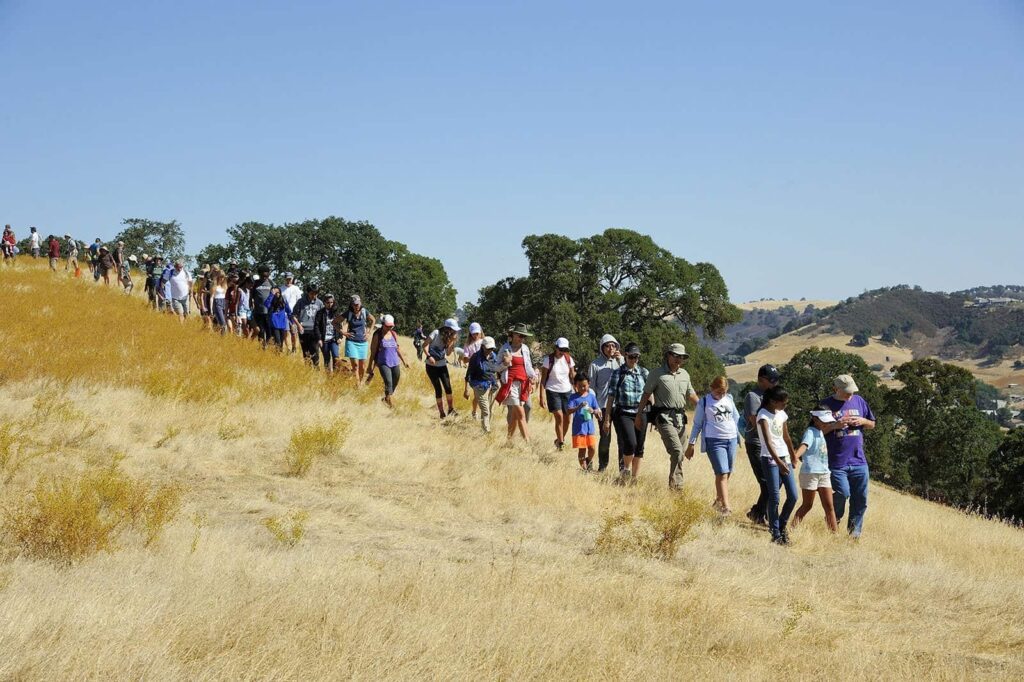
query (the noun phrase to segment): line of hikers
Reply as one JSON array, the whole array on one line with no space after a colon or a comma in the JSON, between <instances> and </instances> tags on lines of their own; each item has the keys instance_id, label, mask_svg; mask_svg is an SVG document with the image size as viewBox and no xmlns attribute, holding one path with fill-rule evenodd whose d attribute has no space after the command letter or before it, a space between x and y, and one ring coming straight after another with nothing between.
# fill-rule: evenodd
<instances>
[{"instance_id":1,"label":"line of hikers","mask_svg":"<svg viewBox=\"0 0 1024 682\"><path fill-rule=\"evenodd\" d=\"M723 516L733 513L728 490L738 448L743 445L760 494L746 515L751 522L768 526L773 542L788 544L788 523L801 521L819 498L828 527L835 532L849 502L848 533L859 538L867 505L869 471L864 449L864 431L875 427L874 416L850 375L835 376L833 394L822 399L806 418L799 444L793 445L787 411L789 396L774 365L760 367L756 386L744 396L742 413L729 392L729 380L722 375L711 380L708 392L699 397L684 366L689 356L683 343L673 343L664 350L653 370L641 365L642 349L632 341L623 348L611 333L600 338L598 357L584 369L577 367L567 339L560 336L535 368L533 335L524 323L508 328L500 344L476 322L470 323L466 342L459 344L461 325L452 317L428 334L420 322L411 337L432 387L440 420L456 418L450 364L465 369L462 392L485 433L489 433L495 403L506 407L507 437L528 440L532 393L537 392L540 406L553 415L554 447L561 452L568 439L583 472L605 471L610 463L611 433L615 433L618 452L618 484L635 484L644 455L648 429L657 431L670 458L668 486L676 491L683 487L683 462L693 457L698 440L714 471L716 495L713 505ZM266 347L299 349L308 363L334 372L345 358L358 383L369 383L379 371L383 386L383 401L391 408L403 367L408 369L392 315L381 315L379 326L356 293L349 297L349 305L342 309L330 293L322 299L316 283L300 289L291 273L282 274L283 286L274 282L266 266L251 274L231 262L225 269L207 264L192 277L181 260L171 262L144 254L145 292L154 308L185 319L195 307L206 327L259 340ZM98 261L92 265L94 279L105 278L117 261L97 240ZM694 410L694 422L687 439L687 410ZM117 258L130 265L119 243ZM798 485L804 494L798 509Z\"/></svg>"}]
</instances>

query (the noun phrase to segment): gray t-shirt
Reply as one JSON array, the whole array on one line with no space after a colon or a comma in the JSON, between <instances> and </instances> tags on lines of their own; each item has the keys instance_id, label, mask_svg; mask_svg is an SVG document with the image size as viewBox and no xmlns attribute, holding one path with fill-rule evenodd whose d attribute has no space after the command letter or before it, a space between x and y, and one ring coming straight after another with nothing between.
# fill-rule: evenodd
<instances>
[{"instance_id":1,"label":"gray t-shirt","mask_svg":"<svg viewBox=\"0 0 1024 682\"><path fill-rule=\"evenodd\" d=\"M316 315L324 306L323 302L319 299L311 300L307 296L303 296L297 303L293 310L293 314L299 323L303 328L303 334L312 334L317 331L315 327Z\"/></svg>"},{"instance_id":2,"label":"gray t-shirt","mask_svg":"<svg viewBox=\"0 0 1024 682\"><path fill-rule=\"evenodd\" d=\"M747 395L744 400L744 407L743 411L745 431L745 442L752 444L759 444L760 440L758 435L756 423L756 417L761 407L763 399L763 391L759 388L753 388ZM754 422L753 426L750 425L750 420L747 419L748 416L753 418Z\"/></svg>"}]
</instances>

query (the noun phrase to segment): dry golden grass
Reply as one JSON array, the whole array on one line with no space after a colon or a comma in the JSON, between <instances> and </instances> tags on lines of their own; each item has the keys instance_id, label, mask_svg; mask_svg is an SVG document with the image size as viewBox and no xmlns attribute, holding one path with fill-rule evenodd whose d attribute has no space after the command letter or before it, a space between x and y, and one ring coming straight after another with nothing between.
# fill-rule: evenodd
<instances>
[{"instance_id":1,"label":"dry golden grass","mask_svg":"<svg viewBox=\"0 0 1024 682\"><path fill-rule=\"evenodd\" d=\"M790 306L801 312L809 305L814 305L817 309L822 309L835 306L839 301L819 299L809 300L797 300L781 299L783 300L765 301L753 301L735 304L741 310L749 311L757 309L771 311Z\"/></svg>"},{"instance_id":2,"label":"dry golden grass","mask_svg":"<svg viewBox=\"0 0 1024 682\"><path fill-rule=\"evenodd\" d=\"M446 679L917 678L1024 677L1024 532L874 486L863 540L829 536L816 509L785 550L739 518L705 518L698 503L714 498L711 468L701 454L685 465L689 497L675 499L664 489L668 458L654 437L636 487L622 488L576 470L574 453L550 453L550 420L534 419L535 446L504 447L501 435L484 436L469 418L441 426L432 412L432 396L421 368L405 372L393 413L379 402L380 383L358 392L346 376L332 382L313 375L295 360L157 319L135 299L19 265L18 271L0 270L0 284L9 295L4 308L5 367L0 392L6 424L31 426L22 443L33 454L0 489L0 507L14 510L43 479L84 474L124 453L118 470L152 488L172 484L185 490L181 511L155 542L129 542L66 566L33 557L4 535L0 580L0 679L127 678L182 679ZM304 478L286 476L281 464L295 429L341 419L351 426L336 455L319 459ZM737 509L750 504L755 488L746 463L740 460L731 488ZM625 517L648 524L611 549L601 529ZM63 407L43 415L38 396L58 396ZM144 380L158 367L167 391L152 391ZM676 547L653 552L666 531Z\"/></svg>"},{"instance_id":3,"label":"dry golden grass","mask_svg":"<svg viewBox=\"0 0 1024 682\"><path fill-rule=\"evenodd\" d=\"M829 334L808 327L772 339L768 347L746 356L746 363L726 367L728 377L740 382L755 381L759 367L767 363L783 365L798 352L808 347L833 348L862 357L869 366L880 364L887 370L892 366L911 361L914 357L911 350L897 345L883 344L876 338L871 338L868 345L863 347L854 347L849 345L851 335ZM883 382L894 386L893 381Z\"/></svg>"}]
</instances>

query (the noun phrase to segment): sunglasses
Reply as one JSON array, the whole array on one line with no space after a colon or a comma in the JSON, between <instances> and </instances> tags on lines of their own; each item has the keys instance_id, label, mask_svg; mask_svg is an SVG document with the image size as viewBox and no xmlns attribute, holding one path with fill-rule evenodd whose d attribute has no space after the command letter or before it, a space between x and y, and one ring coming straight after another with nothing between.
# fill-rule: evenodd
<instances>
[{"instance_id":1,"label":"sunglasses","mask_svg":"<svg viewBox=\"0 0 1024 682\"><path fill-rule=\"evenodd\" d=\"M674 353L670 353L673 357L681 359L687 357L681 354Z\"/></svg>"},{"instance_id":2,"label":"sunglasses","mask_svg":"<svg viewBox=\"0 0 1024 682\"><path fill-rule=\"evenodd\" d=\"M640 358L640 354L627 354L627 356L626 357L630 359L638 359Z\"/></svg>"}]
</instances>

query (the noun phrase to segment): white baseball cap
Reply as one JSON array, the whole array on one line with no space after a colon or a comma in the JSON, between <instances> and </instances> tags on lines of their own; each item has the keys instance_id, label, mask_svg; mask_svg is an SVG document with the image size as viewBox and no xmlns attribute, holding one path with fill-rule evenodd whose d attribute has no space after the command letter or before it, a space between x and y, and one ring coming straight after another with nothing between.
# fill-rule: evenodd
<instances>
[{"instance_id":1,"label":"white baseball cap","mask_svg":"<svg viewBox=\"0 0 1024 682\"><path fill-rule=\"evenodd\" d=\"M456 319L454 318L450 318L445 320L443 326L456 332L461 331L461 329Z\"/></svg>"},{"instance_id":2,"label":"white baseball cap","mask_svg":"<svg viewBox=\"0 0 1024 682\"><path fill-rule=\"evenodd\" d=\"M482 327L478 322L472 322L469 327L469 334L483 333Z\"/></svg>"},{"instance_id":3,"label":"white baseball cap","mask_svg":"<svg viewBox=\"0 0 1024 682\"><path fill-rule=\"evenodd\" d=\"M565 350L569 349L569 341L564 337L559 337L555 342L555 346L556 348Z\"/></svg>"},{"instance_id":4,"label":"white baseball cap","mask_svg":"<svg viewBox=\"0 0 1024 682\"><path fill-rule=\"evenodd\" d=\"M495 349L496 345L495 340L489 336L485 336L482 341L482 347L485 349L491 350Z\"/></svg>"},{"instance_id":5,"label":"white baseball cap","mask_svg":"<svg viewBox=\"0 0 1024 682\"><path fill-rule=\"evenodd\" d=\"M393 315L387 314L383 316L382 323L384 327L390 326L394 326L395 323Z\"/></svg>"}]
</instances>

